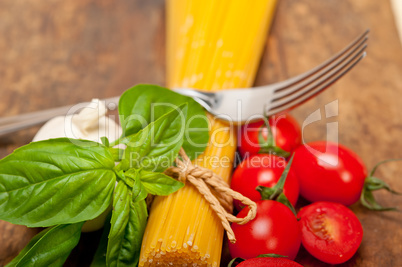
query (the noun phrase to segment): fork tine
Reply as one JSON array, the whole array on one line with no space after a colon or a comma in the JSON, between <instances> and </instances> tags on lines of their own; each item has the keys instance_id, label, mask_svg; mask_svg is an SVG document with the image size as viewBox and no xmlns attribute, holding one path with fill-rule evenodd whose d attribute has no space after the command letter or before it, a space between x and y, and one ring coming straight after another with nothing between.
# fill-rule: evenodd
<instances>
[{"instance_id":1,"label":"fork tine","mask_svg":"<svg viewBox=\"0 0 402 267\"><path fill-rule=\"evenodd\" d=\"M274 87L273 86L271 90L280 91L284 90L302 81L307 79L311 76L322 70L324 68L331 64L351 49L357 45L360 44L363 39L367 40L367 36L370 31L368 28L365 32L359 36L348 45L336 54L321 64L306 72L292 78L286 80L282 82L276 83Z\"/></svg>"},{"instance_id":2,"label":"fork tine","mask_svg":"<svg viewBox=\"0 0 402 267\"><path fill-rule=\"evenodd\" d=\"M351 57L365 45L368 39L366 36L364 39L363 39L352 47L350 47L348 51L345 51L345 54L338 56L338 59L319 70L314 74L307 78L306 78L298 83L296 83L292 86L289 86L286 88L277 89L274 93L274 99L271 101L273 102L277 101L283 98L289 97L291 95L313 83L318 80L325 75L330 72Z\"/></svg>"},{"instance_id":3,"label":"fork tine","mask_svg":"<svg viewBox=\"0 0 402 267\"><path fill-rule=\"evenodd\" d=\"M282 111L291 109L315 96L327 88L334 83L344 75L350 70L366 56L365 48L368 46L364 45L354 56L347 61L331 72L329 76L317 83L315 83L307 88L281 101L277 101L274 106L273 106L266 112L266 116L270 116L274 114L278 113Z\"/></svg>"}]
</instances>

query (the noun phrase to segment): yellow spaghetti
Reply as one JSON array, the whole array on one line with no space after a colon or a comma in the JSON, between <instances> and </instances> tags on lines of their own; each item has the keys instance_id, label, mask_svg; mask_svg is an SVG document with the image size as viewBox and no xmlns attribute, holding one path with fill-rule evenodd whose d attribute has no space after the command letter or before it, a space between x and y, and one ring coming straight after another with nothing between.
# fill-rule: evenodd
<instances>
[{"instance_id":1,"label":"yellow spaghetti","mask_svg":"<svg viewBox=\"0 0 402 267\"><path fill-rule=\"evenodd\" d=\"M251 1L237 0L167 0L167 86L172 87L187 87L205 90L218 90L251 86L255 76L265 40L275 10L276 0L255 0ZM218 266L220 262L223 233L221 223L208 204L193 186L187 184L184 188L173 194L166 197L156 197L152 206L142 245L139 266L145 266ZM236 137L232 128L222 122L211 118L211 137L207 148L203 155L197 159L196 164L211 169L229 183L236 146Z\"/></svg>"}]
</instances>

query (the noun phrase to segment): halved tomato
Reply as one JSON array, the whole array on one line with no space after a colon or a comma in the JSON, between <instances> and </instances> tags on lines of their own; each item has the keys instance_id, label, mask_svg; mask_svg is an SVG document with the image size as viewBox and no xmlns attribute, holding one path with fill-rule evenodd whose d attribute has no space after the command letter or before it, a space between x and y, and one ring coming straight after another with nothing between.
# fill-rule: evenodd
<instances>
[{"instance_id":1,"label":"halved tomato","mask_svg":"<svg viewBox=\"0 0 402 267\"><path fill-rule=\"evenodd\" d=\"M361 243L363 235L363 230L360 222L354 213L344 205L338 203L326 202L317 202L302 208L298 214L302 235L302 243L308 252L316 258L324 262L332 264L338 264L343 263L350 259L355 254Z\"/></svg>"}]
</instances>

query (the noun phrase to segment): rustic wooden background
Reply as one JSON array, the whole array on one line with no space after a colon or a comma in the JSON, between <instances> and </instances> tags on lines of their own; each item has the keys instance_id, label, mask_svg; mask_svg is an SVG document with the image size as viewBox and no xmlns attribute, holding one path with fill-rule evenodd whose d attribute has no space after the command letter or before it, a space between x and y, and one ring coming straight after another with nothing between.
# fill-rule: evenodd
<instances>
[{"instance_id":1,"label":"rustic wooden background","mask_svg":"<svg viewBox=\"0 0 402 267\"><path fill-rule=\"evenodd\" d=\"M164 84L165 63L164 24L164 0L118 0L49 0L45 1L29 0L1 0L0 8L0 116L7 116L90 100L94 97L100 98L118 95L133 84L142 83ZM330 56L367 28L371 30L367 57L349 74L325 92L292 112L301 123L309 114L334 100L338 100L340 115L327 121L323 120L306 127L304 133L306 141L326 139L326 123L338 121L340 142L356 151L369 168L382 159L402 157L402 50L398 37L389 2L366 0L280 0L276 16L256 81L257 85L279 81L300 73L314 66ZM363 242L357 254L342 266L402 266L402 214L393 212L379 213L365 211L358 203L351 207L361 221L365 232ZM0 266L4 265L14 257L37 231L0 221ZM100 233L83 234L81 242L68 261L67 266L87 266ZM30 142L38 127L0 138L0 157L6 156L16 148ZM402 192L402 163L392 163L380 168L377 175ZM377 195L383 205L398 205L402 210L402 197L391 196L379 191ZM302 249L296 260L306 266L326 266L310 256ZM336 134L331 131L330 138Z\"/></svg>"}]
</instances>

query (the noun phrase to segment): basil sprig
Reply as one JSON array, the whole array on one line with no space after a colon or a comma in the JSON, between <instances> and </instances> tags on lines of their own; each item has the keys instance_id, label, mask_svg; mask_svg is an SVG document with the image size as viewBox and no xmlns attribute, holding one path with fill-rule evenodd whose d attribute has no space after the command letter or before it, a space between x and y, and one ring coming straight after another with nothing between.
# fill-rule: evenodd
<instances>
[{"instance_id":1,"label":"basil sprig","mask_svg":"<svg viewBox=\"0 0 402 267\"><path fill-rule=\"evenodd\" d=\"M93 266L134 266L138 264L141 244L148 216L145 199L148 194L161 195L168 195L183 187L183 183L165 175L163 171L172 166L182 145L193 158L205 149L208 139L208 124L205 112L200 105L190 98L182 96L162 87L147 85L140 85L129 89L123 94L119 103L119 115L122 120L123 134L117 141L110 143L106 137L102 138L102 144L86 140L59 138L31 143L16 150L10 155L0 161L0 219L30 227L50 227L35 236L31 241L8 266L62 266L71 251L79 241L81 229L84 222L95 218L105 211L112 202L113 210L94 260ZM120 144L125 145L125 149L113 147ZM190 128L195 126L200 129L194 131Z\"/></svg>"}]
</instances>

